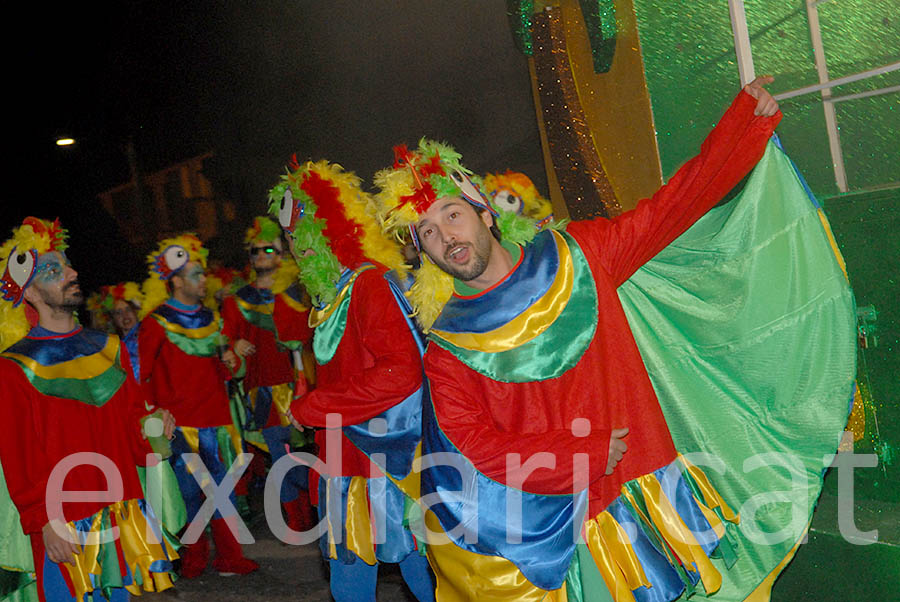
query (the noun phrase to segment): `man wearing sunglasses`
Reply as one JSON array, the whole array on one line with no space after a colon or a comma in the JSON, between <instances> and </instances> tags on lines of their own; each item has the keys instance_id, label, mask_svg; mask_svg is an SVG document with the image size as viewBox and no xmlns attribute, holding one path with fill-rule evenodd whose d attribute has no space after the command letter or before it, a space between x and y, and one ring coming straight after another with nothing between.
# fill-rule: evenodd
<instances>
[{"instance_id":1,"label":"man wearing sunglasses","mask_svg":"<svg viewBox=\"0 0 900 602\"><path fill-rule=\"evenodd\" d=\"M277 339L272 317L275 299L289 288L296 289L296 266L293 260L283 261L283 246L280 226L268 217L261 216L255 218L245 237L252 272L250 283L224 299L222 309L224 323L223 332L232 341L235 354L246 366L242 385L247 412L244 434L244 440L270 455L273 463L283 456L291 444L302 444L302 434L295 431L286 415L294 394L295 387L303 387L299 394L305 393L306 382L300 365L295 367L300 371L296 386L291 351L297 347ZM297 467L287 473L281 487L281 502L289 527L296 531L306 531L313 526L313 516L308 493L308 473L305 467Z\"/></svg>"}]
</instances>

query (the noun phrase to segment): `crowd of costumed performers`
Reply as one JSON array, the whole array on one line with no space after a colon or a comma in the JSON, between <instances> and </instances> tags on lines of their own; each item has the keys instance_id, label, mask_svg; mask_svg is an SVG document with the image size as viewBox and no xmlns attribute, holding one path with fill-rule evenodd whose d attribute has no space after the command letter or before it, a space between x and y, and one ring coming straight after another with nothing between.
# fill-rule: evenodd
<instances>
[{"instance_id":1,"label":"crowd of costumed performers","mask_svg":"<svg viewBox=\"0 0 900 602\"><path fill-rule=\"evenodd\" d=\"M104 286L86 300L93 328L82 327L76 311L85 301L66 253L66 232L59 223L28 217L0 249L0 417L9 427L0 444L0 600L117 600L174 587L174 576L243 575L257 571L247 520L261 513L275 536L288 545L319 545L333 597L337 601L374 601L380 564L395 564L411 595L421 601L662 602L681 598L768 601L774 581L802 543L822 482L822 457L835 452L847 419L855 371L855 314L847 278L823 213L773 133L782 115L760 77L742 89L698 150L654 195L614 218L561 221L526 174L509 171L476 176L450 144L427 139L393 148L393 164L375 174L370 192L359 177L332 161L292 161L268 193L268 215L255 216L242 242L248 262L238 270L212 264L202 241L190 232L160 241L147 257L147 279ZM107 494L74 500L71 491ZM766 471L760 457L783 463Z\"/></svg>"}]
</instances>

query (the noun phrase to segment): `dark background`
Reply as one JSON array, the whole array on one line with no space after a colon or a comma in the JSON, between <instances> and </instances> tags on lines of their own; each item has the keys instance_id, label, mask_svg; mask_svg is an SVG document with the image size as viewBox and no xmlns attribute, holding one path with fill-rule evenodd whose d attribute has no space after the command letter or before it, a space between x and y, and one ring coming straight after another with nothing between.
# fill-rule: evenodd
<instances>
[{"instance_id":1,"label":"dark background","mask_svg":"<svg viewBox=\"0 0 900 602\"><path fill-rule=\"evenodd\" d=\"M96 194L130 180L127 143L132 142L138 167L145 173L211 150L214 154L204 170L219 196L236 201L245 218L265 211L265 196L295 152L299 160L323 158L340 163L370 182L373 172L392 163L392 145L426 136L447 141L461 151L466 165L479 174L510 168L526 172L547 192L526 58L515 47L506 14L506 3L499 0L411 1L307 0L248 3L153 1L34 6L6 21L3 47L8 67L6 96L13 100L6 116L13 135L6 146L6 187L0 195L3 237L27 215L60 219L70 231L71 258L87 291L106 283L145 277L143 258L150 249L130 248L99 204ZM53 142L62 134L78 139L76 147L58 148Z\"/></svg>"}]
</instances>

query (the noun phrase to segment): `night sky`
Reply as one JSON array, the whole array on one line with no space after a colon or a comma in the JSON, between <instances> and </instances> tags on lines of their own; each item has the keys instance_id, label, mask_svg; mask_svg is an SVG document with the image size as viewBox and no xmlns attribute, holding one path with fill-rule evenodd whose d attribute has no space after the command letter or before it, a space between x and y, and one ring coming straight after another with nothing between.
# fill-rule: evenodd
<instances>
[{"instance_id":1,"label":"night sky","mask_svg":"<svg viewBox=\"0 0 900 602\"><path fill-rule=\"evenodd\" d=\"M155 0L33 7L5 24L4 46L13 107L7 114L13 135L6 152L6 181L13 184L0 192L4 235L27 215L61 219L71 235L70 256L87 290L100 284L144 277L142 259L150 249L130 249L100 206L96 194L130 180L125 145L132 140L140 170L147 172L210 150L216 154L207 169L219 196L234 199L249 216L264 211L264 196L291 158L335 161L369 181L374 172L392 162L392 146L403 141L413 146L422 135L444 140L462 152L465 164L479 174L510 168L526 172L547 192L526 58L515 49L503 2L479 0L446 2L279 1L240 3ZM56 148L54 138L65 134L80 140L74 148Z\"/></svg>"}]
</instances>

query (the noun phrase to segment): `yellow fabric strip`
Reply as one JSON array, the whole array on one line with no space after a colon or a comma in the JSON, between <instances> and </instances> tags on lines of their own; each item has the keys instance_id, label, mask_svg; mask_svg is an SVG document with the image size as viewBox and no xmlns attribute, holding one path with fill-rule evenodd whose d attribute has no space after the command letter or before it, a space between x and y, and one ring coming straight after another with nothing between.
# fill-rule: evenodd
<instances>
[{"instance_id":1,"label":"yellow fabric strip","mask_svg":"<svg viewBox=\"0 0 900 602\"><path fill-rule=\"evenodd\" d=\"M168 559L173 560L178 558L177 552L165 541L159 542L150 528L140 508L137 499L115 502L108 507L112 526L119 529L119 542L125 562L130 568L134 581L125 588L134 595L140 595L142 589L149 592L159 592L174 586L170 573L150 573L150 566L155 562ZM82 600L86 593L93 591L94 587L91 580L91 575L100 575L102 571L100 563L100 540L99 535L103 512L98 512L95 516L80 554L75 555L75 564L64 564L73 585L76 600ZM74 523L70 522L66 526L77 540Z\"/></svg>"},{"instance_id":2,"label":"yellow fabric strip","mask_svg":"<svg viewBox=\"0 0 900 602\"><path fill-rule=\"evenodd\" d=\"M679 455L678 459L688 472L700 489L704 497L704 503L711 508L720 508L723 516L726 520L739 525L740 519L738 514L733 511L710 482L704 472L689 461L684 456Z\"/></svg>"},{"instance_id":3,"label":"yellow fabric strip","mask_svg":"<svg viewBox=\"0 0 900 602\"><path fill-rule=\"evenodd\" d=\"M315 309L310 310L308 323L311 328L314 328L326 321L331 315L340 305L360 273L375 266L370 265L366 265L361 267L353 273L346 285L341 290L336 299L321 310Z\"/></svg>"},{"instance_id":4,"label":"yellow fabric strip","mask_svg":"<svg viewBox=\"0 0 900 602\"><path fill-rule=\"evenodd\" d=\"M76 600L83 600L85 594L94 590L90 575L98 575L102 572L99 562L99 553L100 549L99 538L90 536L82 547L81 553L74 556L75 564L64 564L69 574ZM103 512L98 512L95 516L89 533L95 534L99 531ZM75 541L80 541L73 522L69 522L66 526Z\"/></svg>"},{"instance_id":5,"label":"yellow fabric strip","mask_svg":"<svg viewBox=\"0 0 900 602\"><path fill-rule=\"evenodd\" d=\"M512 562L499 556L489 556L471 552L457 546L445 535L438 519L431 511L425 511L425 520L427 539L427 556L436 578L435 598L443 602L506 602L512 600L520 602L565 602L567 598L564 587L550 592L539 588L530 583Z\"/></svg>"},{"instance_id":6,"label":"yellow fabric strip","mask_svg":"<svg viewBox=\"0 0 900 602\"><path fill-rule=\"evenodd\" d=\"M291 422L287 416L290 407L293 400L293 387L291 383L284 383L272 386L272 393L273 403L278 413L280 422L282 426L290 426Z\"/></svg>"},{"instance_id":7,"label":"yellow fabric strip","mask_svg":"<svg viewBox=\"0 0 900 602\"><path fill-rule=\"evenodd\" d=\"M237 428L232 423L219 428L224 428L228 433L232 446L232 451L235 456L241 453L243 449L242 438ZM220 450L220 458L222 458L224 463L224 455Z\"/></svg>"},{"instance_id":8,"label":"yellow fabric strip","mask_svg":"<svg viewBox=\"0 0 900 602\"><path fill-rule=\"evenodd\" d=\"M15 353L5 353L1 355L13 359L27 368L40 378L48 380L60 378L87 380L100 376L118 360L119 344L120 340L116 335L110 335L104 348L93 355L80 357L50 366L45 366L30 357Z\"/></svg>"},{"instance_id":9,"label":"yellow fabric strip","mask_svg":"<svg viewBox=\"0 0 900 602\"><path fill-rule=\"evenodd\" d=\"M667 543L680 559L686 569L693 572L698 570L707 594L712 594L720 589L722 581L721 574L716 570L691 531L679 516L669 500L663 493L660 485L655 476L650 474L637 479L643 493L644 501L653 522Z\"/></svg>"},{"instance_id":10,"label":"yellow fabric strip","mask_svg":"<svg viewBox=\"0 0 900 602\"><path fill-rule=\"evenodd\" d=\"M361 476L353 476L351 480L348 493L346 524L346 547L369 565L374 565L376 561L374 541L369 507L367 479Z\"/></svg>"},{"instance_id":11,"label":"yellow fabric strip","mask_svg":"<svg viewBox=\"0 0 900 602\"><path fill-rule=\"evenodd\" d=\"M632 590L642 585L651 587L632 548L627 542L627 536L622 531L623 538L619 537L620 526L608 512L604 511L595 517L586 521L584 528L584 538L596 566L616 602L635 602ZM622 568L628 569L628 575Z\"/></svg>"},{"instance_id":12,"label":"yellow fabric strip","mask_svg":"<svg viewBox=\"0 0 900 602\"><path fill-rule=\"evenodd\" d=\"M235 298L240 307L248 311L255 312L260 314L271 315L273 312L273 304L269 304L259 305L250 303L235 295Z\"/></svg>"},{"instance_id":13,"label":"yellow fabric strip","mask_svg":"<svg viewBox=\"0 0 900 602\"><path fill-rule=\"evenodd\" d=\"M282 300L291 308L295 311L301 313L306 311L310 308L302 303L293 299L290 295L282 293L281 296Z\"/></svg>"},{"instance_id":14,"label":"yellow fabric strip","mask_svg":"<svg viewBox=\"0 0 900 602\"><path fill-rule=\"evenodd\" d=\"M834 237L831 227L823 210L820 207L817 212L824 229L829 242L839 266L846 277L849 279L846 268L845 262Z\"/></svg>"},{"instance_id":15,"label":"yellow fabric strip","mask_svg":"<svg viewBox=\"0 0 900 602\"><path fill-rule=\"evenodd\" d=\"M150 568L154 562L168 558L173 560L179 557L177 553L166 541L161 542L156 539L135 499L127 502L118 502L111 507L111 512L120 531L120 542L124 558L134 577L134 584L125 587L134 595L140 595L140 589L150 592L163 590L156 589L162 584L164 590L173 585L168 573L151 573Z\"/></svg>"},{"instance_id":16,"label":"yellow fabric strip","mask_svg":"<svg viewBox=\"0 0 900 602\"><path fill-rule=\"evenodd\" d=\"M336 545L334 542L334 538L333 534L336 532L334 523L332 521L331 513L327 512L324 513L327 525L327 532L326 537L328 537L329 551L329 558L334 559L338 559ZM326 497L326 509L331 507L333 503L331 487L325 487Z\"/></svg>"},{"instance_id":17,"label":"yellow fabric strip","mask_svg":"<svg viewBox=\"0 0 900 602\"><path fill-rule=\"evenodd\" d=\"M466 332L456 333L432 329L431 333L458 347L488 353L500 352L515 348L536 338L554 323L565 308L571 295L575 277L571 253L562 235L552 230L558 252L560 268L557 272L553 282L547 291L525 311L502 326L491 331L483 333Z\"/></svg>"},{"instance_id":18,"label":"yellow fabric strip","mask_svg":"<svg viewBox=\"0 0 900 602\"><path fill-rule=\"evenodd\" d=\"M187 443L192 452L196 454L199 453L199 429L195 427L190 427L180 426L179 428Z\"/></svg>"},{"instance_id":19,"label":"yellow fabric strip","mask_svg":"<svg viewBox=\"0 0 900 602\"><path fill-rule=\"evenodd\" d=\"M206 326L201 328L191 329L187 329L177 324L167 321L157 313L152 314L159 324L168 331L193 339L200 339L205 338L219 331L221 321L219 313L214 310L213 320Z\"/></svg>"}]
</instances>

